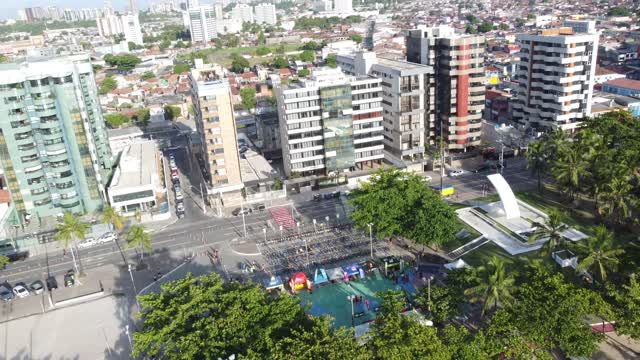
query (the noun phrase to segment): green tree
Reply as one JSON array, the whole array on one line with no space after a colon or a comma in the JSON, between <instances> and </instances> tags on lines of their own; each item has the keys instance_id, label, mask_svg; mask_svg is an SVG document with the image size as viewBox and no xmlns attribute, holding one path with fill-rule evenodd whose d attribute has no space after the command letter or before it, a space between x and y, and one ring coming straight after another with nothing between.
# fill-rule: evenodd
<instances>
[{"instance_id":1,"label":"green tree","mask_svg":"<svg viewBox=\"0 0 640 360\"><path fill-rule=\"evenodd\" d=\"M612 233L603 225L599 225L595 230L593 235L586 240L578 244L578 249L582 250L584 257L578 265L577 270L595 269L599 275L600 279L604 284L607 279L607 273L616 269L619 262L619 256L624 253L624 249L618 249L613 247L614 238Z\"/></svg>"},{"instance_id":2,"label":"green tree","mask_svg":"<svg viewBox=\"0 0 640 360\"><path fill-rule=\"evenodd\" d=\"M504 262L501 258L493 257L486 266L481 266L476 269L476 285L466 290L465 294L471 296L473 300L482 302L483 306L481 315L484 316L487 310L498 307L499 304L506 307L512 304L514 300L512 293L515 289L515 278L512 272L507 270Z\"/></svg>"},{"instance_id":3,"label":"green tree","mask_svg":"<svg viewBox=\"0 0 640 360\"><path fill-rule=\"evenodd\" d=\"M526 155L527 157L527 168L531 171L532 175L536 176L537 182L538 191L540 192L542 189L541 176L545 173L547 166L545 143L540 141L530 143L528 151Z\"/></svg>"},{"instance_id":4,"label":"green tree","mask_svg":"<svg viewBox=\"0 0 640 360\"><path fill-rule=\"evenodd\" d=\"M233 72L239 74L244 72L246 68L250 67L249 61L240 55L236 53L235 53L231 55L232 60L231 69Z\"/></svg>"},{"instance_id":5,"label":"green tree","mask_svg":"<svg viewBox=\"0 0 640 360\"><path fill-rule=\"evenodd\" d=\"M101 84L100 83L99 93L103 95L108 93L116 89L118 84L116 80L111 77L113 76L109 75L108 76L107 75Z\"/></svg>"},{"instance_id":6,"label":"green tree","mask_svg":"<svg viewBox=\"0 0 640 360\"><path fill-rule=\"evenodd\" d=\"M179 75L180 74L190 71L190 65L188 64L175 64L173 68L173 74Z\"/></svg>"},{"instance_id":7,"label":"green tree","mask_svg":"<svg viewBox=\"0 0 640 360\"><path fill-rule=\"evenodd\" d=\"M355 34L350 37L351 40L358 44L361 44L363 40L363 38L362 36L358 34Z\"/></svg>"},{"instance_id":8,"label":"green tree","mask_svg":"<svg viewBox=\"0 0 640 360\"><path fill-rule=\"evenodd\" d=\"M307 50L318 51L322 49L323 45L315 42L313 41L308 41L310 42L306 42L302 47L301 45L300 50Z\"/></svg>"},{"instance_id":9,"label":"green tree","mask_svg":"<svg viewBox=\"0 0 640 360\"><path fill-rule=\"evenodd\" d=\"M562 233L566 227L563 222L564 220L564 215L557 209L554 208L549 210L544 223L539 223L537 222L533 224L536 229L535 233L528 238L529 243L533 243L539 240L546 239L544 244L542 253L548 256L550 256L555 249L563 245L565 239Z\"/></svg>"},{"instance_id":10,"label":"green tree","mask_svg":"<svg viewBox=\"0 0 640 360\"><path fill-rule=\"evenodd\" d=\"M89 224L81 221L78 216L68 211L64 213L61 223L60 221L56 226L56 232L54 236L55 239L63 243L64 248L68 248L70 242L74 248L75 246L74 259L74 266L77 272L81 275L83 274L82 264L77 245L77 240L84 239L89 229Z\"/></svg>"},{"instance_id":11,"label":"green tree","mask_svg":"<svg viewBox=\"0 0 640 360\"><path fill-rule=\"evenodd\" d=\"M104 57L105 62L112 67L116 67L118 70L126 73L134 69L136 65L137 65L142 61L139 57L132 55L128 54L118 55L111 55L109 54Z\"/></svg>"},{"instance_id":12,"label":"green tree","mask_svg":"<svg viewBox=\"0 0 640 360\"><path fill-rule=\"evenodd\" d=\"M443 328L442 337L451 355L451 359L460 360L465 360L488 359L493 358L487 351L486 337L482 330L478 330L475 334L471 334L468 329L463 326L448 325Z\"/></svg>"},{"instance_id":13,"label":"green tree","mask_svg":"<svg viewBox=\"0 0 640 360\"><path fill-rule=\"evenodd\" d=\"M286 58L282 57L276 57L273 62L273 64L272 66L277 69L282 69L287 68L289 67L289 63Z\"/></svg>"},{"instance_id":14,"label":"green tree","mask_svg":"<svg viewBox=\"0 0 640 360\"><path fill-rule=\"evenodd\" d=\"M311 73L312 72L308 69L305 68L298 71L298 76L301 77L306 77L310 75Z\"/></svg>"},{"instance_id":15,"label":"green tree","mask_svg":"<svg viewBox=\"0 0 640 360\"><path fill-rule=\"evenodd\" d=\"M124 227L124 217L114 208L110 206L106 206L103 210L101 219L102 223L110 225L115 231L117 235L115 241L125 265L128 265L128 262L119 241L119 235L122 231Z\"/></svg>"},{"instance_id":16,"label":"green tree","mask_svg":"<svg viewBox=\"0 0 640 360\"><path fill-rule=\"evenodd\" d=\"M573 200L576 194L580 189L581 181L586 174L587 164L583 157L583 154L573 147L566 148L561 148L552 168L552 172L557 182L567 190L569 199Z\"/></svg>"},{"instance_id":17,"label":"green tree","mask_svg":"<svg viewBox=\"0 0 640 360\"><path fill-rule=\"evenodd\" d=\"M326 320L309 317L294 296L272 296L254 283L224 282L217 274L213 273L195 278L189 274L185 278L163 285L159 293L139 297L143 315L141 328L134 335L133 358L194 359L226 359L233 354L238 358L273 359L301 359L311 357L321 359L360 359L360 346L351 340L353 332L345 330L332 330Z\"/></svg>"},{"instance_id":18,"label":"green tree","mask_svg":"<svg viewBox=\"0 0 640 360\"><path fill-rule=\"evenodd\" d=\"M631 11L629 9L622 7L611 7L607 12L607 16L614 17L627 17L632 15Z\"/></svg>"},{"instance_id":19,"label":"green tree","mask_svg":"<svg viewBox=\"0 0 640 360\"><path fill-rule=\"evenodd\" d=\"M350 216L356 226L365 229L371 224L380 237L401 236L412 240L418 244L429 246L438 246L453 239L458 227L455 212L441 197L437 192L428 187L428 183L420 176L395 170L386 170L382 169L372 175L368 182L354 192L350 202L354 209Z\"/></svg>"},{"instance_id":20,"label":"green tree","mask_svg":"<svg viewBox=\"0 0 640 360\"><path fill-rule=\"evenodd\" d=\"M145 250L146 251L151 251L151 235L147 233L145 227L139 224L131 226L126 235L127 242L126 247L133 248L137 251L139 250L140 260L142 263Z\"/></svg>"},{"instance_id":21,"label":"green tree","mask_svg":"<svg viewBox=\"0 0 640 360\"><path fill-rule=\"evenodd\" d=\"M257 44L260 45L265 45L266 43L266 39L263 32L261 31L258 36L257 40Z\"/></svg>"},{"instance_id":22,"label":"green tree","mask_svg":"<svg viewBox=\"0 0 640 360\"><path fill-rule=\"evenodd\" d=\"M10 261L8 257L3 255L0 255L0 270L4 270L6 266L10 263Z\"/></svg>"},{"instance_id":23,"label":"green tree","mask_svg":"<svg viewBox=\"0 0 640 360\"><path fill-rule=\"evenodd\" d=\"M633 187L627 178L614 177L607 182L604 186L604 191L601 196L601 202L598 209L600 213L607 215L613 224L619 224L631 217L631 212L637 202L637 198L632 195Z\"/></svg>"},{"instance_id":24,"label":"green tree","mask_svg":"<svg viewBox=\"0 0 640 360\"><path fill-rule=\"evenodd\" d=\"M165 119L166 119L170 121L174 121L180 117L182 113L182 109L178 106L167 105L164 107Z\"/></svg>"},{"instance_id":25,"label":"green tree","mask_svg":"<svg viewBox=\"0 0 640 360\"><path fill-rule=\"evenodd\" d=\"M113 113L111 114L105 114L104 117L105 121L113 128L118 128L127 123L131 120L126 116L122 114L118 113Z\"/></svg>"},{"instance_id":26,"label":"green tree","mask_svg":"<svg viewBox=\"0 0 640 360\"><path fill-rule=\"evenodd\" d=\"M494 27L492 22L484 21L486 22L482 22L477 28L478 32L483 33L485 33L493 30L494 28Z\"/></svg>"},{"instance_id":27,"label":"green tree","mask_svg":"<svg viewBox=\"0 0 640 360\"><path fill-rule=\"evenodd\" d=\"M467 21L471 24L476 25L480 23L480 20L474 15L467 15L466 17Z\"/></svg>"},{"instance_id":28,"label":"green tree","mask_svg":"<svg viewBox=\"0 0 640 360\"><path fill-rule=\"evenodd\" d=\"M3 63L8 62L9 59L8 59L6 55L0 54L0 63Z\"/></svg>"},{"instance_id":29,"label":"green tree","mask_svg":"<svg viewBox=\"0 0 640 360\"><path fill-rule=\"evenodd\" d=\"M150 110L147 108L139 108L136 113L136 118L138 122L144 126L147 126L150 120L151 115L150 114Z\"/></svg>"},{"instance_id":30,"label":"green tree","mask_svg":"<svg viewBox=\"0 0 640 360\"><path fill-rule=\"evenodd\" d=\"M474 25L468 24L467 24L465 28L465 33L468 34L477 34L478 32L478 27Z\"/></svg>"},{"instance_id":31,"label":"green tree","mask_svg":"<svg viewBox=\"0 0 640 360\"><path fill-rule=\"evenodd\" d=\"M448 351L437 335L437 329L424 325L417 319L412 316L400 314L400 310L404 307L404 298L401 292L393 291L388 291L377 295L381 298L381 313L371 326L368 340L366 344L371 353L371 358L376 359L402 360L407 359L423 359L442 360L449 359Z\"/></svg>"},{"instance_id":32,"label":"green tree","mask_svg":"<svg viewBox=\"0 0 640 360\"><path fill-rule=\"evenodd\" d=\"M616 333L627 335L635 339L640 339L640 282L635 274L629 275L629 285L623 285L618 289L609 289L607 292L613 294L615 304L616 324Z\"/></svg>"},{"instance_id":33,"label":"green tree","mask_svg":"<svg viewBox=\"0 0 640 360\"><path fill-rule=\"evenodd\" d=\"M499 29L504 31L509 30L509 25L505 23L500 23L499 25Z\"/></svg>"},{"instance_id":34,"label":"green tree","mask_svg":"<svg viewBox=\"0 0 640 360\"><path fill-rule=\"evenodd\" d=\"M159 49L162 51L170 47L172 42L166 39L162 41L161 42L159 45Z\"/></svg>"},{"instance_id":35,"label":"green tree","mask_svg":"<svg viewBox=\"0 0 640 360\"><path fill-rule=\"evenodd\" d=\"M244 87L240 89L240 92L241 100L243 108L249 111L255 109L257 103L256 96L256 92L255 88L251 87Z\"/></svg>"},{"instance_id":36,"label":"green tree","mask_svg":"<svg viewBox=\"0 0 640 360\"><path fill-rule=\"evenodd\" d=\"M300 60L304 62L313 62L315 59L315 52L312 50L304 50L300 55Z\"/></svg>"},{"instance_id":37,"label":"green tree","mask_svg":"<svg viewBox=\"0 0 640 360\"><path fill-rule=\"evenodd\" d=\"M155 78L155 74L151 71L146 71L141 75L141 79L146 80L154 79Z\"/></svg>"},{"instance_id":38,"label":"green tree","mask_svg":"<svg viewBox=\"0 0 640 360\"><path fill-rule=\"evenodd\" d=\"M325 63L328 67L335 68L337 67L337 62L336 55L334 54L329 54L325 60Z\"/></svg>"}]
</instances>

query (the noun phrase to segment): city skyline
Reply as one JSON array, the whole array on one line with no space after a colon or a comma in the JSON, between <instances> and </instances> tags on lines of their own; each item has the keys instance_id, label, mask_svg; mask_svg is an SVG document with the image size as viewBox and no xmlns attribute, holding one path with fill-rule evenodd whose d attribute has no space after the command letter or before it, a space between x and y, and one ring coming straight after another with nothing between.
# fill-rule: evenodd
<instances>
[{"instance_id":1,"label":"city skyline","mask_svg":"<svg viewBox=\"0 0 640 360\"><path fill-rule=\"evenodd\" d=\"M63 8L101 8L105 5L105 0L84 0L86 1L76 0L25 0L20 2L8 1L10 2L0 4L0 20L17 19L17 11L29 7L46 7L53 6ZM130 1L128 0L111 0L112 7L116 10L124 10L128 8ZM149 4L154 1L148 0L137 0L137 5L139 10L143 10L148 8Z\"/></svg>"}]
</instances>

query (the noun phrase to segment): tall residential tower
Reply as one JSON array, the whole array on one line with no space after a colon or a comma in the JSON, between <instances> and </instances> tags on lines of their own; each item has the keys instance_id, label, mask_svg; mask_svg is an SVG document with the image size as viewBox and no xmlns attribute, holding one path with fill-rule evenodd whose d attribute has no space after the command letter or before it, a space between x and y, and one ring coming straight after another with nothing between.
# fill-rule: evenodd
<instances>
[{"instance_id":1,"label":"tall residential tower","mask_svg":"<svg viewBox=\"0 0 640 360\"><path fill-rule=\"evenodd\" d=\"M66 211L77 213L91 212L101 209L105 201L105 187L110 178L113 161L107 137L105 125L98 99L98 93L90 60L87 55L26 61L21 63L0 65L0 114L0 165L4 171L15 213L21 222L35 216L41 218L60 214Z\"/></svg>"}]
</instances>

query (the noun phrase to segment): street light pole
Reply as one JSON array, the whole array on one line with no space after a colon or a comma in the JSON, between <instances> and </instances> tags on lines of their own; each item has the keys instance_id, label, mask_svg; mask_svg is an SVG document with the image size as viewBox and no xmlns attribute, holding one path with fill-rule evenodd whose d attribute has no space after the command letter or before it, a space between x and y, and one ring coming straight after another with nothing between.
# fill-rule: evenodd
<instances>
[{"instance_id":1,"label":"street light pole","mask_svg":"<svg viewBox=\"0 0 640 360\"><path fill-rule=\"evenodd\" d=\"M203 213L206 214L206 209L205 194L203 190L203 185L201 181L200 185L200 189L202 198L202 203Z\"/></svg>"},{"instance_id":2,"label":"street light pole","mask_svg":"<svg viewBox=\"0 0 640 360\"><path fill-rule=\"evenodd\" d=\"M266 244L267 240L267 234L266 236L267 229L265 228L263 228L264 240Z\"/></svg>"},{"instance_id":3,"label":"street light pole","mask_svg":"<svg viewBox=\"0 0 640 360\"><path fill-rule=\"evenodd\" d=\"M241 210L243 225L244 235L245 239L247 237L247 233L246 226L244 210L244 206L242 198L241 199Z\"/></svg>"},{"instance_id":4,"label":"street light pole","mask_svg":"<svg viewBox=\"0 0 640 360\"><path fill-rule=\"evenodd\" d=\"M312 220L314 228L314 231L317 231L316 224L316 220L315 218L313 219Z\"/></svg>"},{"instance_id":5,"label":"street light pole","mask_svg":"<svg viewBox=\"0 0 640 360\"><path fill-rule=\"evenodd\" d=\"M138 311L139 313L140 311L140 305L137 296L138 294L135 283L132 273L132 268L131 264L128 264L128 271L130 275L131 280L134 291L134 295Z\"/></svg>"},{"instance_id":6,"label":"street light pole","mask_svg":"<svg viewBox=\"0 0 640 360\"><path fill-rule=\"evenodd\" d=\"M369 228L370 232L370 256L372 260L373 258L373 246L372 233L372 229L373 223L368 223L370 224L367 224Z\"/></svg>"}]
</instances>

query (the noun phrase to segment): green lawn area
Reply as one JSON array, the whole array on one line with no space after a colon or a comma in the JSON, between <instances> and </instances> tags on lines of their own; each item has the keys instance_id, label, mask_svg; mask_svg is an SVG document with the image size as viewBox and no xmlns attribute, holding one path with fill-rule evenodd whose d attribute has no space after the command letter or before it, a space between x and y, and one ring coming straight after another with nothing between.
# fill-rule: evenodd
<instances>
[{"instance_id":1,"label":"green lawn area","mask_svg":"<svg viewBox=\"0 0 640 360\"><path fill-rule=\"evenodd\" d=\"M265 61L269 61L277 56L285 56L283 55L275 54L276 49L281 45L268 46L273 50L274 56L270 57L266 57L256 56L257 46L230 48L212 48L196 51L197 54L206 56L209 62L213 63L217 63L223 66L231 66L231 55L235 53L242 55L249 55L253 57L248 60L251 65L259 64ZM298 50L301 44L282 44L284 48L285 52L295 51ZM188 58L188 55L183 55L178 58Z\"/></svg>"},{"instance_id":2,"label":"green lawn area","mask_svg":"<svg viewBox=\"0 0 640 360\"><path fill-rule=\"evenodd\" d=\"M456 237L442 246L442 251L449 252L454 250L479 237L481 234L473 228L457 218L458 228L460 229L464 229L467 231L467 235L461 238Z\"/></svg>"}]
</instances>

